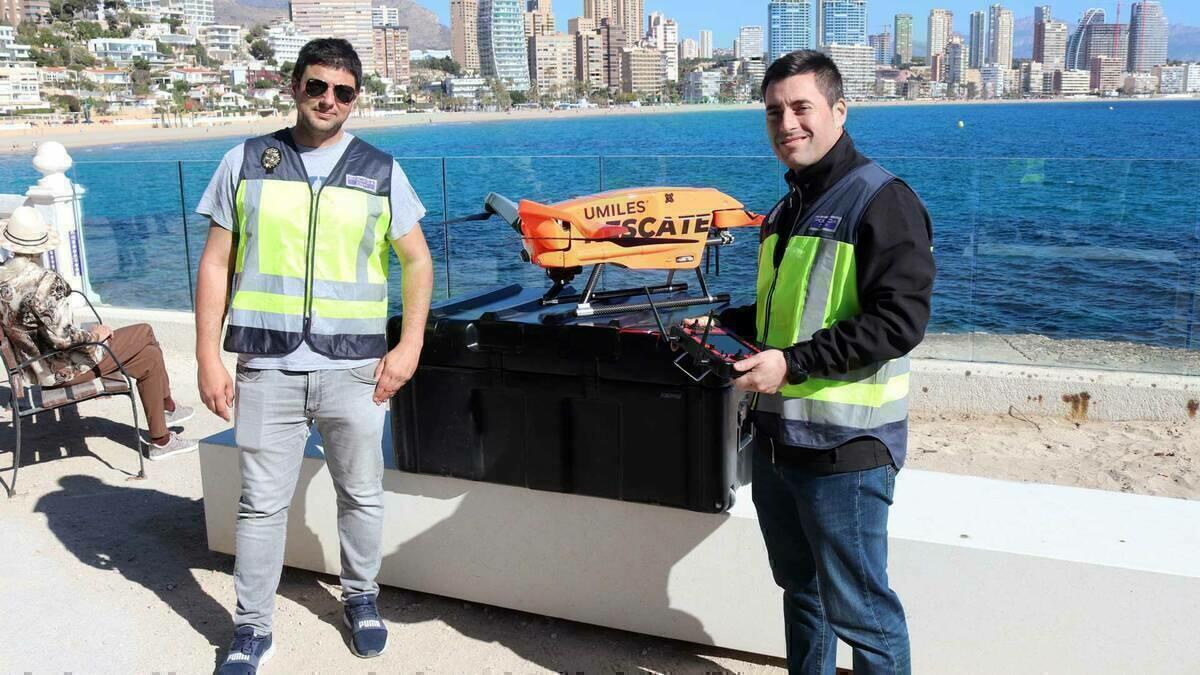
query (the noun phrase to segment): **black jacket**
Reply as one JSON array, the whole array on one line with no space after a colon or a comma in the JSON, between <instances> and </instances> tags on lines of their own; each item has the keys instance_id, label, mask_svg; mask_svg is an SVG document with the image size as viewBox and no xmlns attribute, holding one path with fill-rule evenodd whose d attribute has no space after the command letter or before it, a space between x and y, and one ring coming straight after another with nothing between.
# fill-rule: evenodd
<instances>
[{"instance_id":1,"label":"black jacket","mask_svg":"<svg viewBox=\"0 0 1200 675\"><path fill-rule=\"evenodd\" d=\"M897 179L881 189L867 209L860 224L855 251L861 314L819 331L787 350L811 376L843 372L907 354L922 341L930 315L930 302L936 269L932 251L932 225L923 203L907 185ZM780 258L792 233L787 229L827 190L848 173L869 160L856 150L849 134L845 133L820 162L799 172L788 171L789 194L784 197L778 219L780 239L774 251ZM755 305L726 310L720 317L722 324L744 336L756 336ZM866 444L883 445L871 438ZM846 445L864 445L861 440ZM840 459L834 451L834 464Z\"/></svg>"}]
</instances>

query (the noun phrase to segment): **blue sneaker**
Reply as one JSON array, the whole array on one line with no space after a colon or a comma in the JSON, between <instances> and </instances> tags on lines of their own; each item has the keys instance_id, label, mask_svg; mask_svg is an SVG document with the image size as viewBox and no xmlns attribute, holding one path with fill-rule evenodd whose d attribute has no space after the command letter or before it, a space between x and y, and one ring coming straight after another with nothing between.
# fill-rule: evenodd
<instances>
[{"instance_id":1,"label":"blue sneaker","mask_svg":"<svg viewBox=\"0 0 1200 675\"><path fill-rule=\"evenodd\" d=\"M217 675L255 675L261 666L266 663L273 654L273 643L271 635L256 635L252 626L241 626L236 629L233 641L226 658L217 671Z\"/></svg>"},{"instance_id":2,"label":"blue sneaker","mask_svg":"<svg viewBox=\"0 0 1200 675\"><path fill-rule=\"evenodd\" d=\"M379 656L385 651L388 635L387 629L378 611L374 594L350 597L345 603L343 619L351 631L351 651L360 658L369 658Z\"/></svg>"}]
</instances>

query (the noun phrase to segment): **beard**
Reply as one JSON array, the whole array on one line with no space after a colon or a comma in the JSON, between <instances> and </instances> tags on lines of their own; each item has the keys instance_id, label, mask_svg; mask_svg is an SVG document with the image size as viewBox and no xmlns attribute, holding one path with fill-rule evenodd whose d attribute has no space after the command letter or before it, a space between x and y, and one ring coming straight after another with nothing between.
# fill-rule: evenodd
<instances>
[{"instance_id":1,"label":"beard","mask_svg":"<svg viewBox=\"0 0 1200 675\"><path fill-rule=\"evenodd\" d=\"M336 116L331 119L322 119L314 109L304 110L304 114L299 115L299 119L303 121L304 125L313 131L321 133L333 133L338 131L346 121L346 117Z\"/></svg>"}]
</instances>

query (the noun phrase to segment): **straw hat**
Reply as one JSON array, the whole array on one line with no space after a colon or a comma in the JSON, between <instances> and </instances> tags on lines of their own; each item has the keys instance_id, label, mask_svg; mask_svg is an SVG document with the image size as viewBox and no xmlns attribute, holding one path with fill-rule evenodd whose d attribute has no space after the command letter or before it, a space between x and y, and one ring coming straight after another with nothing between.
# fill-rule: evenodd
<instances>
[{"instance_id":1,"label":"straw hat","mask_svg":"<svg viewBox=\"0 0 1200 675\"><path fill-rule=\"evenodd\" d=\"M39 212L32 207L22 206L15 209L8 220L0 220L0 246L15 253L34 255L43 253L58 248L58 236L57 229L48 226Z\"/></svg>"}]
</instances>

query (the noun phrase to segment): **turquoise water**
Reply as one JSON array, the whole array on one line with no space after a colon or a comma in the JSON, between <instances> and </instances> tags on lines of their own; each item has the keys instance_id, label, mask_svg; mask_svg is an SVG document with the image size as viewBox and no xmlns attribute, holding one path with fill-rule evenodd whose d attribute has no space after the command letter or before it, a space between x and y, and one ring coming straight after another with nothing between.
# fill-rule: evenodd
<instances>
[{"instance_id":1,"label":"turquoise water","mask_svg":"<svg viewBox=\"0 0 1200 675\"><path fill-rule=\"evenodd\" d=\"M1200 271L1200 102L1153 102L880 107L851 110L848 127L859 147L915 187L933 214L939 273L932 330L1037 333L1053 337L1127 340L1168 347L1200 347L1197 289ZM783 192L782 169L769 155L760 112L738 111L582 118L433 125L362 131L360 136L397 156L430 212L423 225L437 262L437 296L455 295L499 283L544 284L540 270L520 262L516 235L497 221L442 228L441 220L477 212L488 191L549 202L605 189L646 185L714 185L762 212ZM207 226L192 211L221 155L236 141L220 140L76 150L75 180L89 191L84 204L89 269L93 285L108 304L189 308L191 280ZM746 299L752 292L755 238L744 234L722 254L721 274L711 284ZM13 192L36 178L27 157L0 160L0 176ZM608 282L617 286L633 275L609 274Z\"/></svg>"}]
</instances>

